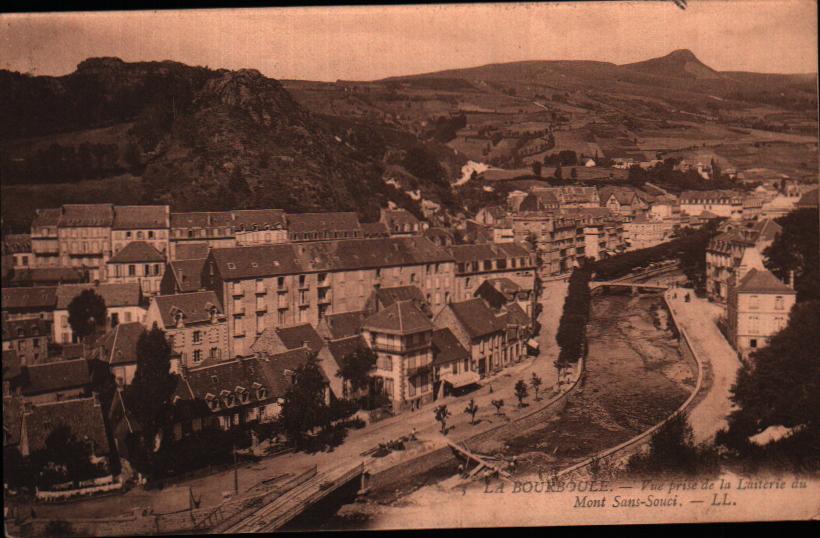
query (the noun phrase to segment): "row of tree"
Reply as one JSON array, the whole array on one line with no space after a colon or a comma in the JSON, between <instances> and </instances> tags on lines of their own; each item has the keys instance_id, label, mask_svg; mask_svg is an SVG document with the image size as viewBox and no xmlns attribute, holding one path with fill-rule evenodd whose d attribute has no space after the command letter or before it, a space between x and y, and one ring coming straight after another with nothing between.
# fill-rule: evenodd
<instances>
[{"instance_id":1,"label":"row of tree","mask_svg":"<svg viewBox=\"0 0 820 538\"><path fill-rule=\"evenodd\" d=\"M559 356L554 365L560 370L578 362L579 358L583 356L586 348L586 325L589 320L590 310L590 294L589 283L591 275L591 270L588 264L575 269L569 279L567 295L564 303L563 310L556 336L556 340L560 349Z\"/></svg>"}]
</instances>

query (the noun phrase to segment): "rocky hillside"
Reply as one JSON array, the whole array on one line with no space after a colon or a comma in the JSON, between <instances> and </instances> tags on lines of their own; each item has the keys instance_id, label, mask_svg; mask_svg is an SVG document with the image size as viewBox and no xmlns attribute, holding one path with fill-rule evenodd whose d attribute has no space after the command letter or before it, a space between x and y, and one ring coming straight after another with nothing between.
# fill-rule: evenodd
<instances>
[{"instance_id":1,"label":"rocky hillside","mask_svg":"<svg viewBox=\"0 0 820 538\"><path fill-rule=\"evenodd\" d=\"M34 77L0 70L0 113L5 118L0 127L2 185L63 184L128 175L141 178L140 202L170 202L176 210L216 210L230 208L276 207L294 211L357 210L363 218L376 218L379 208L391 202L418 212L420 197L456 208L449 185L458 170L441 157L442 149L389 127L314 114L295 102L279 82L252 70L231 71L192 67L172 62L126 63L112 57L83 61L74 73L61 77ZM423 174L397 182L384 172L409 158ZM4 218L9 219L16 206L4 201Z\"/></svg>"}]
</instances>

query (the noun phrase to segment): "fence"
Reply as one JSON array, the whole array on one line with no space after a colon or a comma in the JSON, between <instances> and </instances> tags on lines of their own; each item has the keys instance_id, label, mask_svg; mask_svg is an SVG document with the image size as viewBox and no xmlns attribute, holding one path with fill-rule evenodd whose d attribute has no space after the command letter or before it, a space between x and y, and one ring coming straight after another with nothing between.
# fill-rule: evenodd
<instances>
[{"instance_id":1,"label":"fence","mask_svg":"<svg viewBox=\"0 0 820 538\"><path fill-rule=\"evenodd\" d=\"M78 488L61 490L44 490L36 489L35 495L38 500L49 501L60 501L76 497L84 496L104 492L109 492L119 490L123 488L123 483L115 480L113 476L109 475L89 482L95 484Z\"/></svg>"}]
</instances>

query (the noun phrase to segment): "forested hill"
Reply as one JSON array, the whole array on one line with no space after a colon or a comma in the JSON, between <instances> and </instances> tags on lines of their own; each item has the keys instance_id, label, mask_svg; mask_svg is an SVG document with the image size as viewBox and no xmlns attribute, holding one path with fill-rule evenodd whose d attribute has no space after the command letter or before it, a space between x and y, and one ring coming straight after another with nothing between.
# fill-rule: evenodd
<instances>
[{"instance_id":1,"label":"forested hill","mask_svg":"<svg viewBox=\"0 0 820 538\"><path fill-rule=\"evenodd\" d=\"M413 179L425 198L452 205L449 180L458 169L438 160L435 150L407 133L393 133L390 129L312 113L295 102L279 82L252 70L228 71L189 66L173 62L127 63L115 58L93 58L80 63L74 73L60 77L37 77L0 70L0 113L4 119L0 124L1 169L4 186L19 184L60 184L121 176L142 178L138 202L170 202L176 210L213 210L249 207L273 207L296 211L357 210L363 218L374 218L389 199L418 213L418 206L405 192L383 181L386 154L399 159L410 150L431 161L433 173ZM11 207L4 202L4 212Z\"/></svg>"}]
</instances>

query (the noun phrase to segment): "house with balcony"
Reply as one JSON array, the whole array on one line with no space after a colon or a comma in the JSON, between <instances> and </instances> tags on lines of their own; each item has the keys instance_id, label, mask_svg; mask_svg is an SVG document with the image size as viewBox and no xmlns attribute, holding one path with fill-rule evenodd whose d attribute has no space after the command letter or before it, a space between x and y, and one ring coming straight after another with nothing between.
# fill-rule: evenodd
<instances>
[{"instance_id":1,"label":"house with balcony","mask_svg":"<svg viewBox=\"0 0 820 538\"><path fill-rule=\"evenodd\" d=\"M363 320L362 337L367 345L374 351L377 357L376 367L372 375L370 392L375 395L381 395L396 410L420 407L422 404L433 400L433 368L432 335L434 327L429 318L410 301L398 301Z\"/></svg>"},{"instance_id":2,"label":"house with balcony","mask_svg":"<svg viewBox=\"0 0 820 538\"><path fill-rule=\"evenodd\" d=\"M145 327L150 328L155 325L165 332L174 353L179 355L182 367L193 368L206 362L211 363L227 360L231 358L227 353L229 348L228 324L221 304L214 291L201 291L197 292L169 295L159 295L152 298L145 317Z\"/></svg>"}]
</instances>

